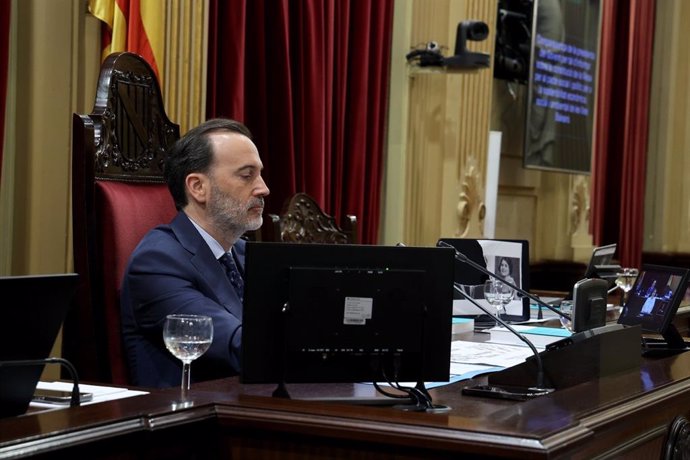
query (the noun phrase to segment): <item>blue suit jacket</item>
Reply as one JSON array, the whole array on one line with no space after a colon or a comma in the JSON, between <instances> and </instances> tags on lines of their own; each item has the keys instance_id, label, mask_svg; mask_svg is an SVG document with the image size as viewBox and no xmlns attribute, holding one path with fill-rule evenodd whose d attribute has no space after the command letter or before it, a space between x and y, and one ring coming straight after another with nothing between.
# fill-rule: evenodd
<instances>
[{"instance_id":1,"label":"blue suit jacket","mask_svg":"<svg viewBox=\"0 0 690 460\"><path fill-rule=\"evenodd\" d=\"M166 316L173 313L201 314L212 316L214 332L213 344L205 354L193 362L191 369L192 382L237 375L240 368L242 305L240 298L229 281L223 268L190 220L183 212L179 212L170 224L157 227L148 232L132 253L123 281L121 296L121 310L124 345L133 385L148 387L167 387L181 385L181 362L165 348L162 336ZM244 269L245 241L240 239L234 246L240 268Z\"/></svg>"}]
</instances>

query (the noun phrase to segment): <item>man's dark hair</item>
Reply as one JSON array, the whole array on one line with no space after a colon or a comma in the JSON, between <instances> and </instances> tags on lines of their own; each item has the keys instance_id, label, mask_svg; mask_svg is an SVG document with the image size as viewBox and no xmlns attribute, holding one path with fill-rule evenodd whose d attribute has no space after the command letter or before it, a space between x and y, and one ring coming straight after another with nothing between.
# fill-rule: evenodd
<instances>
[{"instance_id":1,"label":"man's dark hair","mask_svg":"<svg viewBox=\"0 0 690 460\"><path fill-rule=\"evenodd\" d=\"M213 132L224 131L239 133L251 139L251 134L248 128L240 122L231 119L215 118L204 122L189 131L169 148L164 165L164 177L177 209L181 210L188 202L185 190L185 181L188 174L197 172L207 173L213 160L213 150L208 135Z\"/></svg>"}]
</instances>

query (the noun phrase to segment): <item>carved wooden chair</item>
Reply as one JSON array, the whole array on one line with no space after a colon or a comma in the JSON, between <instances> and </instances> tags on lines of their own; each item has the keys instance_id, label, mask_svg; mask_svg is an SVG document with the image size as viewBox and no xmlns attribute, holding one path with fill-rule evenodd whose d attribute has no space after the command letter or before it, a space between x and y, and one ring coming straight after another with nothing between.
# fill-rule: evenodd
<instances>
[{"instance_id":1,"label":"carved wooden chair","mask_svg":"<svg viewBox=\"0 0 690 460\"><path fill-rule=\"evenodd\" d=\"M132 251L147 231L157 225L171 221L177 211L163 178L164 157L169 146L180 137L179 126L167 118L158 82L148 63L136 54L124 52L111 54L102 64L93 111L89 115L73 114L72 175L73 245L75 271L81 275L75 306L66 319L63 335L63 353L77 368L83 380L119 384L128 384L128 372L122 343L120 319L120 288L127 261ZM273 241L279 238L278 216L266 215L264 227L249 236L258 241Z\"/></svg>"},{"instance_id":2,"label":"carved wooden chair","mask_svg":"<svg viewBox=\"0 0 690 460\"><path fill-rule=\"evenodd\" d=\"M358 244L357 216L347 215L341 226L337 225L335 218L325 213L311 196L301 192L294 195L286 201L280 221L280 232L281 240L285 242L342 244Z\"/></svg>"},{"instance_id":3,"label":"carved wooden chair","mask_svg":"<svg viewBox=\"0 0 690 460\"><path fill-rule=\"evenodd\" d=\"M121 384L128 383L128 374L121 339L119 296L122 278L129 255L146 232L156 225L169 222L177 212L162 175L165 151L179 136L179 126L169 120L165 112L158 82L148 63L136 54L125 52L111 54L102 64L93 111L89 115L73 114L72 187L74 268L81 275L76 304L65 322L63 337L64 356L76 366L83 380Z\"/></svg>"}]
</instances>

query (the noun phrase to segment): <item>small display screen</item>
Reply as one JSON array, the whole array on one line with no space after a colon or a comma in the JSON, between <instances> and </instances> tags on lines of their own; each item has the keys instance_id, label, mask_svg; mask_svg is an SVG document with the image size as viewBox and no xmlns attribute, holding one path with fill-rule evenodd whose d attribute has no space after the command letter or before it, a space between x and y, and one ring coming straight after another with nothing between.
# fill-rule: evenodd
<instances>
[{"instance_id":1,"label":"small display screen","mask_svg":"<svg viewBox=\"0 0 690 460\"><path fill-rule=\"evenodd\" d=\"M687 269L671 267L643 267L638 276L629 294L618 321L619 323L629 325L641 325L643 330L662 334L675 315L678 306L685 293L687 286Z\"/></svg>"}]
</instances>

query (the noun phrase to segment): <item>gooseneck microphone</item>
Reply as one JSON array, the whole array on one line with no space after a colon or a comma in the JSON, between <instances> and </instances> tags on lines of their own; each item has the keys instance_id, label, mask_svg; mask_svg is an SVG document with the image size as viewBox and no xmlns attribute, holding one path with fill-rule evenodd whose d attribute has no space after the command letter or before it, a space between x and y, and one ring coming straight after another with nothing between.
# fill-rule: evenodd
<instances>
[{"instance_id":1,"label":"gooseneck microphone","mask_svg":"<svg viewBox=\"0 0 690 460\"><path fill-rule=\"evenodd\" d=\"M512 399L527 399L548 394L554 391L554 389L545 387L543 365L539 352L536 348L533 343L503 320L497 315L492 315L490 311L483 306L460 288L457 283L454 283L455 290L462 295L462 296L488 315L495 317L496 321L498 322L525 343L532 351L536 360L537 370L536 385L525 389L515 388L508 389L497 386L483 386L471 388L466 388L466 393L473 394L477 394L492 397L498 397L502 398L512 396Z\"/></svg>"},{"instance_id":2,"label":"gooseneck microphone","mask_svg":"<svg viewBox=\"0 0 690 460\"><path fill-rule=\"evenodd\" d=\"M571 322L571 317L552 306L544 302L537 297L524 290L512 283L507 281L506 279L492 272L469 258L452 245L442 240L437 243L437 247L443 247L452 248L455 252L455 258L460 261L469 265L479 271L506 284L522 295L534 301L539 305L548 309L567 320Z\"/></svg>"},{"instance_id":3,"label":"gooseneck microphone","mask_svg":"<svg viewBox=\"0 0 690 460\"><path fill-rule=\"evenodd\" d=\"M47 364L59 364L67 368L70 374L73 384L70 401L70 407L80 406L80 401L79 380L77 372L74 366L67 360L63 358L51 357L50 358L40 359L13 360L9 361L0 361L0 367L23 366L43 366Z\"/></svg>"}]
</instances>

